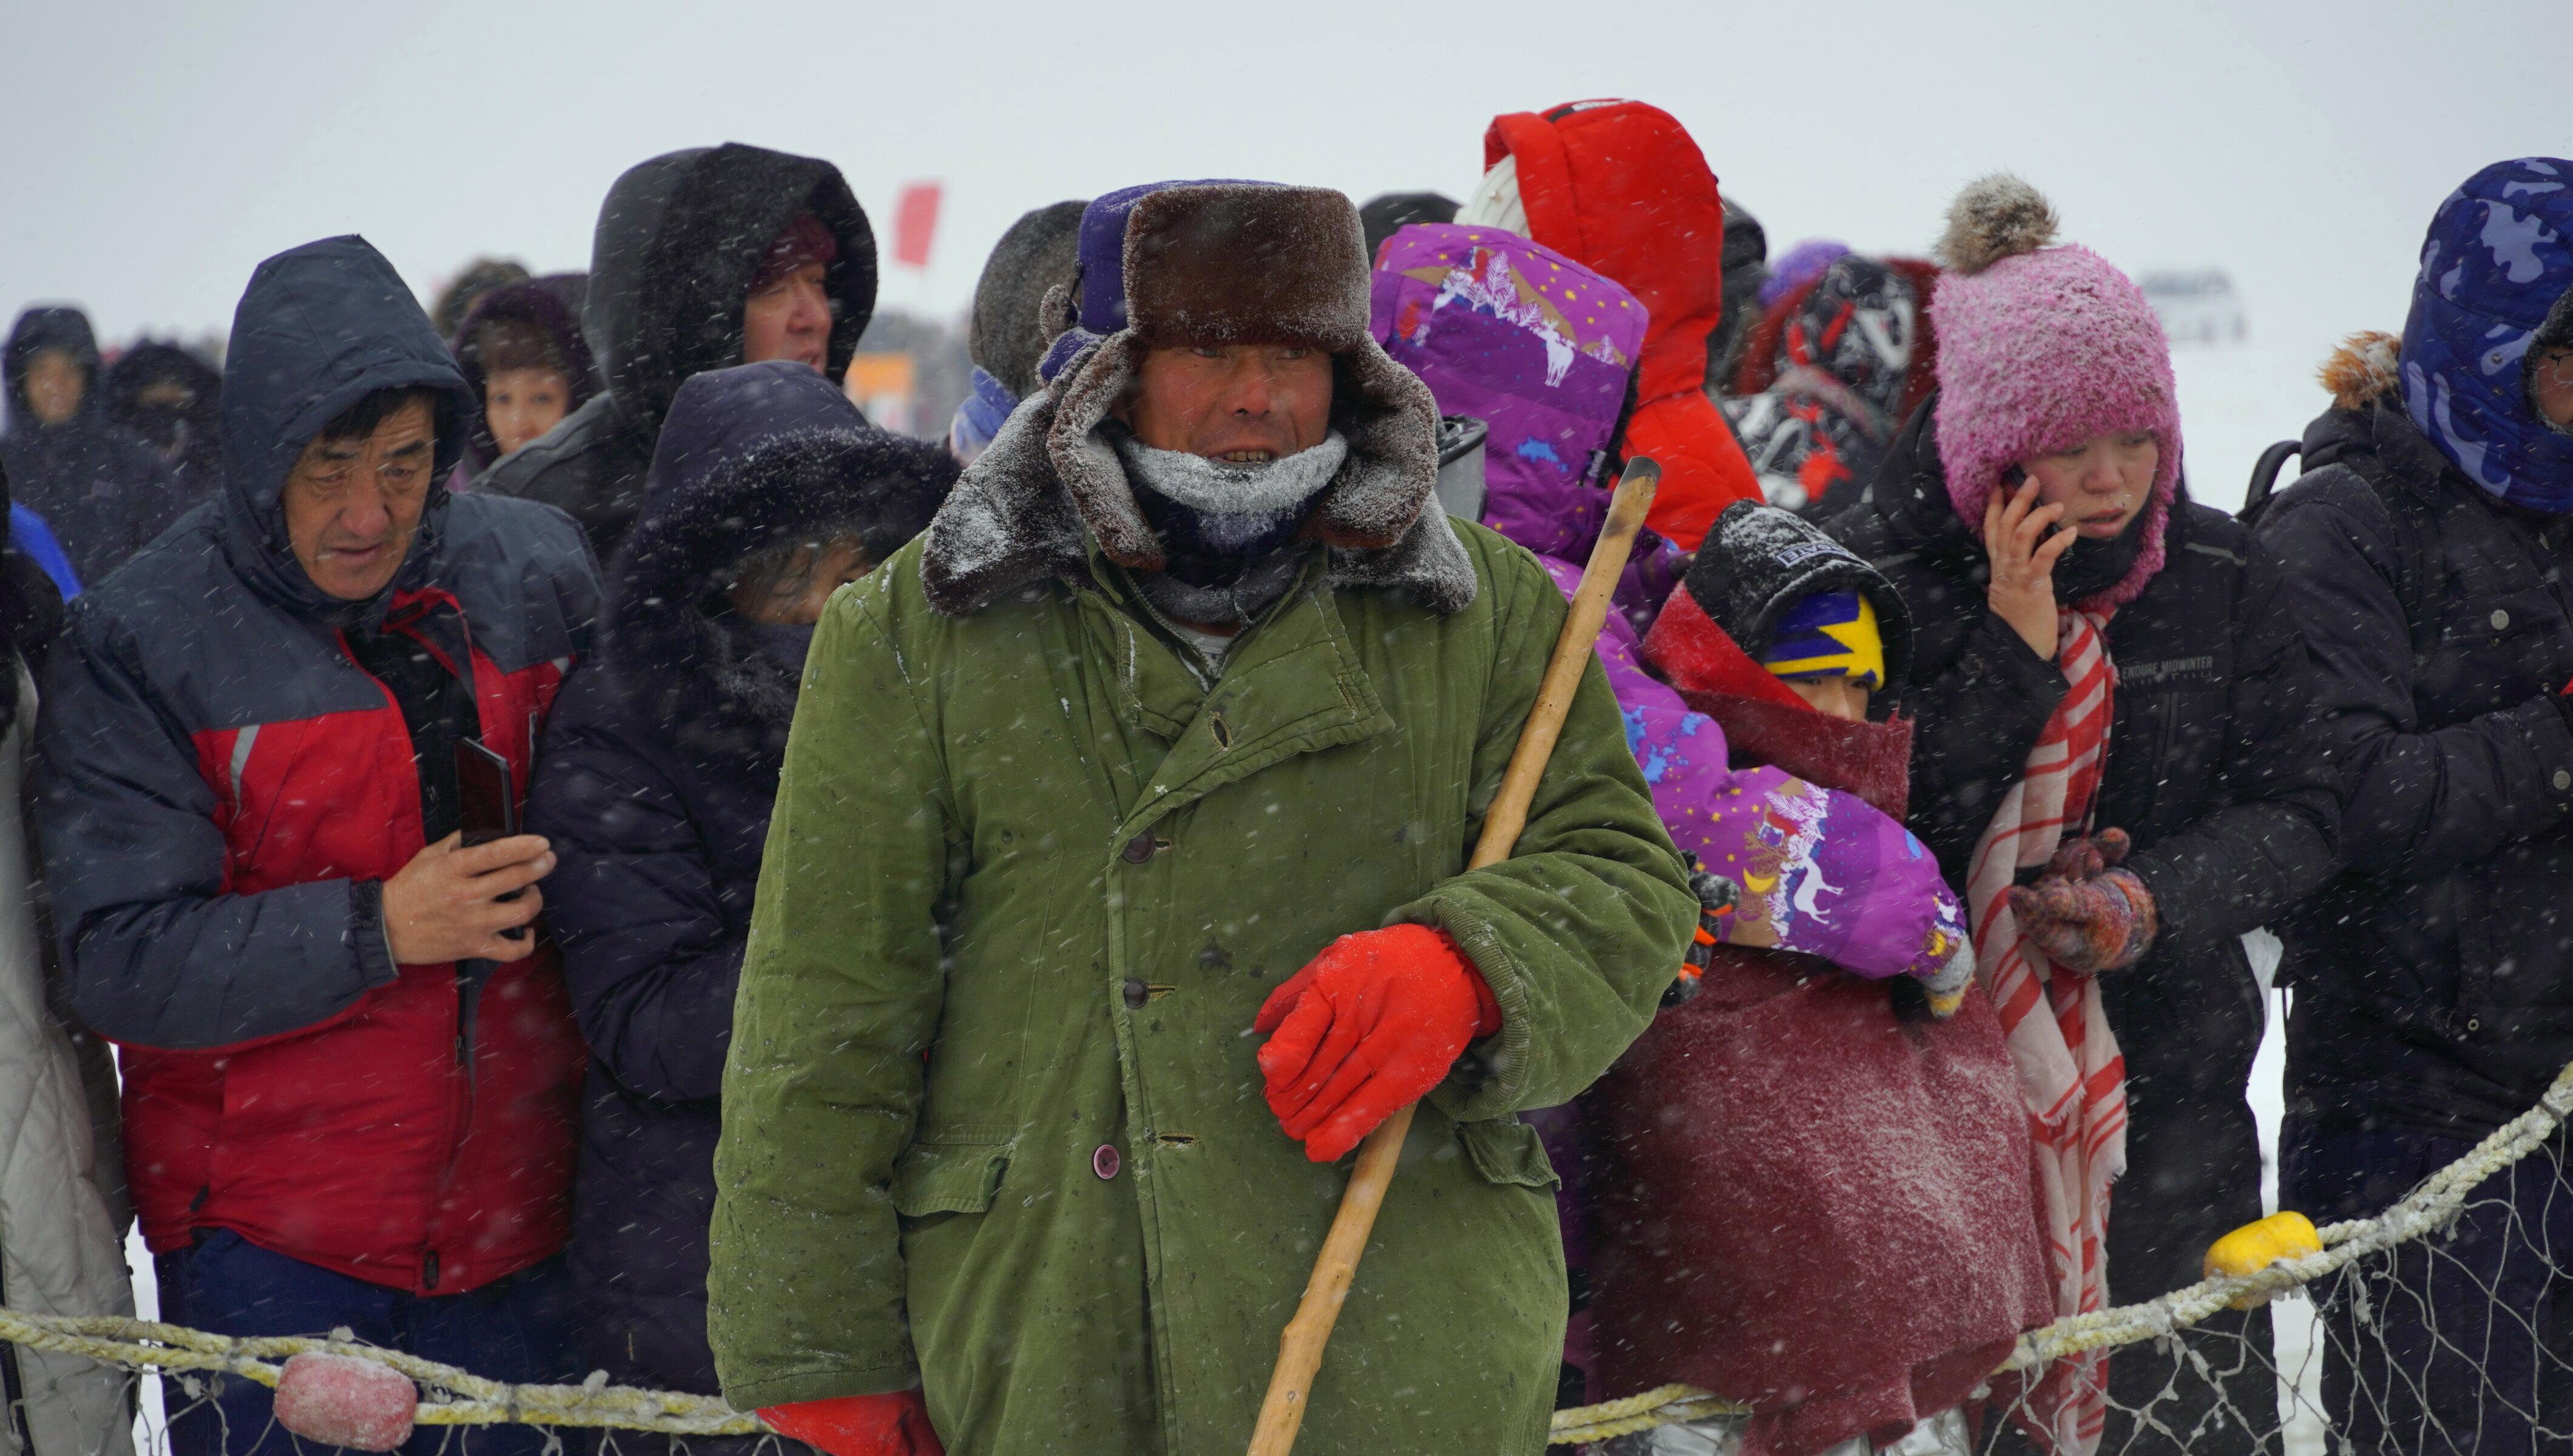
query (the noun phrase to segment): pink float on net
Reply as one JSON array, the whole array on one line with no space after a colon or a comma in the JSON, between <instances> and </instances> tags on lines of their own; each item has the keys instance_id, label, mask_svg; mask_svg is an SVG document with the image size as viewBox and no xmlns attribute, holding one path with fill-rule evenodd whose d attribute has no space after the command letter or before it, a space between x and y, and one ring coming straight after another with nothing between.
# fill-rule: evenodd
<instances>
[{"instance_id":1,"label":"pink float on net","mask_svg":"<svg viewBox=\"0 0 2573 1456\"><path fill-rule=\"evenodd\" d=\"M418 1393L414 1381L389 1366L356 1356L323 1352L295 1354L285 1365L275 1395L275 1413L280 1423L303 1441L388 1453L402 1445L413 1432Z\"/></svg>"}]
</instances>

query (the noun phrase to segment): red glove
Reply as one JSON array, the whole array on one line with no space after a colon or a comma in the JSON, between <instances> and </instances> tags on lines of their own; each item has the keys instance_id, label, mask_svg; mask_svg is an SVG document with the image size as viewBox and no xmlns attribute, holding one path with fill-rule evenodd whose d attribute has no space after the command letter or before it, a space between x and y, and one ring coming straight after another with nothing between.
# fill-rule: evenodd
<instances>
[{"instance_id":1,"label":"red glove","mask_svg":"<svg viewBox=\"0 0 2573 1456\"><path fill-rule=\"evenodd\" d=\"M1501 1010L1481 975L1448 934L1415 924L1340 937L1270 996L1255 1021L1255 1031L1272 1037L1258 1054L1269 1104L1289 1136L1303 1141L1310 1160L1327 1163L1344 1155L1394 1111L1415 1101L1438 1084L1470 1041L1501 1029Z\"/></svg>"},{"instance_id":2,"label":"red glove","mask_svg":"<svg viewBox=\"0 0 2573 1456\"><path fill-rule=\"evenodd\" d=\"M760 1408L756 1414L776 1432L815 1448L829 1456L944 1456L943 1448L930 1422L922 1391L917 1388L897 1393L843 1397Z\"/></svg>"}]
</instances>

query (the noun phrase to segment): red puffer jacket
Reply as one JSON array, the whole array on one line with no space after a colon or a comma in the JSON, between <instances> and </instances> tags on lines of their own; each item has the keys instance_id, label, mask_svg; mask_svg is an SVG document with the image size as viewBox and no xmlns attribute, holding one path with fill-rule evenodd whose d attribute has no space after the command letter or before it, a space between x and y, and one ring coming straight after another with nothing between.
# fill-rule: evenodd
<instances>
[{"instance_id":1,"label":"red puffer jacket","mask_svg":"<svg viewBox=\"0 0 2573 1456\"><path fill-rule=\"evenodd\" d=\"M352 634L372 630L415 637L472 689L479 738L527 781L533 740L596 615L597 577L576 526L549 506L433 486L401 573L381 601L357 606L322 595L290 552L280 499L292 465L321 424L380 388L425 388L449 394L432 480L452 465L472 400L400 277L361 239L311 244L262 265L235 321L225 388L226 487L77 602L48 664L38 803L73 1008L122 1051L128 1175L149 1246L182 1249L199 1229L229 1227L259 1246L376 1284L439 1295L465 1291L549 1257L566 1241L582 1045L550 950L513 962L395 966L384 929L380 887L424 847L422 795L411 734L394 694L350 652Z\"/></svg>"},{"instance_id":2,"label":"red puffer jacket","mask_svg":"<svg viewBox=\"0 0 2573 1456\"><path fill-rule=\"evenodd\" d=\"M1705 394L1706 339L1721 318L1723 216L1717 181L1696 144L1674 118L1654 106L1634 101L1588 101L1494 118L1485 136L1485 167L1516 158L1518 191L1531 239L1613 279L1637 297L1651 313L1638 370L1637 407L1625 432L1625 452L1655 457L1665 471L1648 523L1659 533L1693 552L1721 509L1736 499L1763 499L1755 474L1719 410Z\"/></svg>"}]
</instances>

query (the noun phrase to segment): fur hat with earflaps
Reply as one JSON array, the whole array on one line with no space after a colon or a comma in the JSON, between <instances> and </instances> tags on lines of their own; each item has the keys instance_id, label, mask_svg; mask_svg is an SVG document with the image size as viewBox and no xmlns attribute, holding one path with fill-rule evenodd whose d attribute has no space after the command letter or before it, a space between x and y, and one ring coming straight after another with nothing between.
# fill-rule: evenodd
<instances>
[{"instance_id":1,"label":"fur hat with earflaps","mask_svg":"<svg viewBox=\"0 0 2573 1456\"><path fill-rule=\"evenodd\" d=\"M1986 502L2011 466L2029 458L2078 446L2105 432L2149 431L2160 445L2150 501L2136 528L2146 533L2132 569L2084 607L2118 606L2134 599L2164 563L2163 535L2180 470L2182 443L2169 350L2162 328L2141 289L2118 269L2084 247L2054 244L2057 220L2050 203L2029 184L2005 173L1970 183L1953 204L1940 252L1947 269L1933 299L1938 331L1936 436L1951 501L1971 529L1981 532Z\"/></svg>"},{"instance_id":2,"label":"fur hat with earflaps","mask_svg":"<svg viewBox=\"0 0 2573 1456\"><path fill-rule=\"evenodd\" d=\"M1346 459L1314 504L1304 533L1328 545L1334 584L1407 588L1439 611L1459 611L1475 594L1473 567L1442 512L1431 507L1437 468L1437 406L1427 386L1387 357L1369 332L1370 276L1356 209L1337 191L1252 182L1159 183L1112 193L1091 202L1082 219L1078 286L1050 293L1045 312L1064 328L1038 370L1050 387L1022 404L966 474L929 532L921 567L929 599L940 611L964 615L1044 576L1083 579L1091 540L1108 559L1138 572L1163 570L1165 548L1143 514L1104 422L1135 383L1146 352L1159 346L1300 344L1333 356L1335 377L1331 424L1347 441Z\"/></svg>"}]
</instances>

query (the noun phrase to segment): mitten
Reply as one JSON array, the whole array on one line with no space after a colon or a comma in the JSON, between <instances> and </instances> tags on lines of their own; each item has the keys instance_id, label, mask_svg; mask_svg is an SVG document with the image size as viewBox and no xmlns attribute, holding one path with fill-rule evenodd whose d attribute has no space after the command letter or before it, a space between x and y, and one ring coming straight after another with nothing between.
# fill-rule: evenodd
<instances>
[{"instance_id":1,"label":"mitten","mask_svg":"<svg viewBox=\"0 0 2573 1456\"><path fill-rule=\"evenodd\" d=\"M2023 931L2057 966L2083 973L2096 973L2130 967L2143 957L2157 932L2157 910L2151 895L2131 871L2112 869L2084 881L2067 880L2050 874L2031 886L2011 888L2011 905Z\"/></svg>"},{"instance_id":2,"label":"mitten","mask_svg":"<svg viewBox=\"0 0 2573 1456\"><path fill-rule=\"evenodd\" d=\"M2064 840L2050 862L2044 877L2078 881L2091 879L2123 863L2133 845L2127 831L2113 827L2102 831L2095 836L2078 836Z\"/></svg>"},{"instance_id":3,"label":"mitten","mask_svg":"<svg viewBox=\"0 0 2573 1456\"><path fill-rule=\"evenodd\" d=\"M1481 975L1447 933L1414 924L1341 937L1272 994L1259 1013L1254 1030L1271 1038L1258 1054L1269 1104L1288 1136L1303 1140L1309 1159L1325 1163L1343 1156L1394 1111L1415 1101L1438 1084L1470 1041L1501 1029L1501 1010Z\"/></svg>"},{"instance_id":4,"label":"mitten","mask_svg":"<svg viewBox=\"0 0 2573 1456\"><path fill-rule=\"evenodd\" d=\"M943 1447L930 1423L922 1390L914 1389L890 1394L851 1396L760 1408L756 1414L780 1434L814 1447L828 1456L944 1456Z\"/></svg>"}]
</instances>

